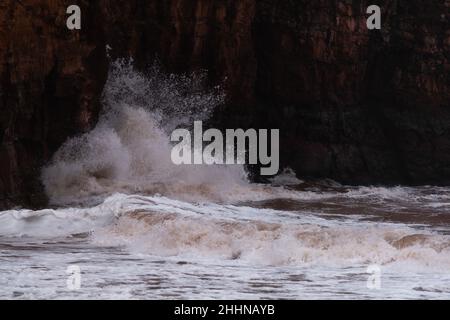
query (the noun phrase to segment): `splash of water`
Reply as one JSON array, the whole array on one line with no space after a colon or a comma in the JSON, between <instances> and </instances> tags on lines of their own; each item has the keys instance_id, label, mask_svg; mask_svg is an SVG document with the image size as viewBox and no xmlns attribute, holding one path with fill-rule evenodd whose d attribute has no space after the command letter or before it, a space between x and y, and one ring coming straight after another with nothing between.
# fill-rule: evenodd
<instances>
[{"instance_id":1,"label":"splash of water","mask_svg":"<svg viewBox=\"0 0 450 320\"><path fill-rule=\"evenodd\" d=\"M45 189L52 203L58 205L83 203L96 196L108 195L118 191L127 193L164 194L176 197L188 197L224 200L228 191L247 183L244 168L240 166L175 166L170 159L171 144L169 137L171 131L180 126L189 127L196 120L207 120L214 109L223 102L224 96L219 89L205 90L203 84L205 75L201 73L194 73L190 75L174 75L165 73L155 63L146 75L134 70L130 61L117 61L112 65L104 93L104 110L97 126L90 132L82 136L69 139L57 152L49 165L43 170L42 178Z\"/></svg>"},{"instance_id":2,"label":"splash of water","mask_svg":"<svg viewBox=\"0 0 450 320\"><path fill-rule=\"evenodd\" d=\"M8 230L0 230L0 234L13 235L41 235L53 229L61 230L61 235L84 231L92 233L90 239L96 244L110 246L125 246L134 251L158 255L187 255L196 258L236 259L270 265L339 264L358 264L371 263L390 264L398 262L416 263L428 270L430 260L440 269L450 266L449 237L431 232L420 232L406 225L389 225L353 220L346 225L335 219L325 220L308 211L315 207L309 202L320 201L341 204L343 214L348 208L347 203L365 202L387 208L393 204L395 211L406 203L436 203L437 190L419 197L413 189L372 187L348 188L337 185L325 190L296 190L295 186L302 183L292 170L286 170L272 181L271 187L247 183L243 166L175 166L170 159L170 131L180 126L189 126L196 120L207 120L214 108L223 102L223 97L218 90L205 91L202 87L202 75L178 76L164 74L156 65L145 75L134 70L130 63L118 62L112 66L104 95L104 111L97 126L87 134L70 139L64 144L43 172L43 181L51 201L58 205L88 204L94 198L102 205L85 209L70 208L36 213L23 211L4 213L0 216ZM293 199L302 211L291 214L286 211L237 206L238 201L278 199ZM440 201L444 206L448 201L445 191Z\"/></svg>"}]
</instances>

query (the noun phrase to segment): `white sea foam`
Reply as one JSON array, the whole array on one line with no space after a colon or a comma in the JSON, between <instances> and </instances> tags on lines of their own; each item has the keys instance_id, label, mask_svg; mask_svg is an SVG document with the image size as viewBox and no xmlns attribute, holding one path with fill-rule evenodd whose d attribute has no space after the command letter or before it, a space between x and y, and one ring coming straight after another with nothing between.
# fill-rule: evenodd
<instances>
[{"instance_id":1,"label":"white sea foam","mask_svg":"<svg viewBox=\"0 0 450 320\"><path fill-rule=\"evenodd\" d=\"M201 85L203 75L179 76L165 75L156 65L145 75L134 71L129 63L119 62L112 67L104 95L105 110L97 126L89 133L69 139L61 148L43 171L42 179L54 208L39 211L15 210L0 212L0 237L14 244L23 241L59 244L58 239L77 239L80 233L93 251L92 256L100 255L102 265L110 265L108 258L127 266L120 272L133 274L135 266L121 260L121 254L111 257L101 249L114 247L125 250L133 259L144 256L169 261L174 257L195 262L207 261L204 273L213 265L219 269L233 262L233 271L251 278L256 268L280 267L291 275L292 268L305 268L320 280L329 271L363 269L371 263L396 270L395 277L404 272L446 274L450 268L450 231L440 221L447 221L450 188L424 187L417 188L397 187L349 187L327 182L325 187L315 186L309 187L288 168L268 185L248 183L243 166L174 166L170 160L169 132L180 126L189 126L195 120L207 120L213 109L224 100L218 88L206 92ZM400 223L389 219L393 213L402 214L410 211L439 219L439 229L421 218L420 223L402 218ZM52 266L60 253L54 255L50 248L44 255ZM269 201L281 204L277 210L270 209ZM381 212L375 217L370 216L369 211L374 208ZM264 269L267 277L273 277L272 269ZM75 247L82 257L85 248ZM169 274L180 271L172 265ZM13 261L6 253L6 261ZM164 267L157 270L164 275ZM178 291L182 283L172 289ZM361 290L353 286L349 290ZM130 290L129 297L136 296Z\"/></svg>"},{"instance_id":2,"label":"white sea foam","mask_svg":"<svg viewBox=\"0 0 450 320\"><path fill-rule=\"evenodd\" d=\"M222 205L210 203L195 204L158 196L132 196L117 194L110 197L101 205L86 209L43 210L38 212L22 211L9 211L0 214L0 236L27 236L49 238L77 233L91 232L90 240L94 244L102 246L125 246L130 252L164 256L177 256L192 259L233 259L259 265L291 266L318 265L338 266L376 263L382 265L398 265L425 271L444 271L450 269L450 237L427 231L420 231L402 224L329 220L310 214L263 209L232 205Z\"/></svg>"},{"instance_id":3,"label":"white sea foam","mask_svg":"<svg viewBox=\"0 0 450 320\"><path fill-rule=\"evenodd\" d=\"M295 172L290 168L285 168L282 172L271 179L270 180L273 186L281 186L298 185L302 183L303 183L303 181L297 178Z\"/></svg>"},{"instance_id":4,"label":"white sea foam","mask_svg":"<svg viewBox=\"0 0 450 320\"><path fill-rule=\"evenodd\" d=\"M313 263L389 263L412 260L420 264L450 267L449 238L428 232L420 232L405 225L385 224L352 220L346 224L342 219L343 211L339 220L325 219L307 212L291 212L234 205L242 201L257 201L273 199L290 199L298 202L319 201L356 201L390 205L391 202L412 202L426 200L437 195L417 195L413 188L395 187L343 187L334 183L332 189L298 191L289 187L302 183L291 169L286 169L272 180L272 185L259 185L247 183L243 166L174 166L170 160L169 132L180 125L188 125L195 120L206 120L215 106L222 102L223 96L216 90L205 92L201 87L202 75L180 76L166 75L155 65L147 75L134 71L130 63L120 62L113 65L104 95L105 111L95 129L89 133L66 142L43 172L43 182L53 203L66 205L98 197L109 197L101 205L87 209L65 209L58 211L7 213L0 217L5 220L15 218L15 223L2 222L10 234L43 235L47 229L75 232L92 232L92 241L97 244L126 246L129 250L156 255L185 255L206 258L240 259L256 263L279 265ZM29 216L34 217L36 223L28 224ZM364 217L363 211L352 218ZM117 192L142 196L127 196Z\"/></svg>"},{"instance_id":5,"label":"white sea foam","mask_svg":"<svg viewBox=\"0 0 450 320\"><path fill-rule=\"evenodd\" d=\"M109 195L115 192L153 194L158 193L188 199L203 199L226 200L229 193L247 183L245 170L241 165L227 166L220 165L208 166L175 166L170 159L171 146L168 132L179 126L187 126L192 124L193 120L203 120L209 117L212 109L223 101L223 96L215 91L205 92L201 90L202 76L195 74L189 77L166 75L155 65L146 76L133 70L129 63L121 62L113 65L104 95L105 111L95 129L89 133L68 140L55 155L52 161L43 171L43 183L53 204L64 205L83 202L95 195Z\"/></svg>"},{"instance_id":6,"label":"white sea foam","mask_svg":"<svg viewBox=\"0 0 450 320\"><path fill-rule=\"evenodd\" d=\"M142 208L120 216L116 223L97 230L93 235L93 242L104 245L122 245L135 252L142 252L154 255L175 256L194 258L236 259L263 265L339 265L376 263L382 265L398 264L402 265L413 264L419 269L446 271L450 266L450 237L417 230L400 224L328 220L310 214L288 213L281 211L234 206L213 205L205 204L197 206L168 199L153 199L154 203L146 209Z\"/></svg>"}]
</instances>

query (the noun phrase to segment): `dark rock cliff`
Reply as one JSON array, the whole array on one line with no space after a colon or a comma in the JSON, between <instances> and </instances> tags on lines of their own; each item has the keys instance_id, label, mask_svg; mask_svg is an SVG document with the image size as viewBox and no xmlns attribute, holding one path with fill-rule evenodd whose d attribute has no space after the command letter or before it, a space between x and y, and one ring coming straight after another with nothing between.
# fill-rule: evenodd
<instances>
[{"instance_id":1,"label":"dark rock cliff","mask_svg":"<svg viewBox=\"0 0 450 320\"><path fill-rule=\"evenodd\" d=\"M208 69L212 83L223 83L228 93L228 106L216 115L216 125L231 126L281 128L281 163L293 167L301 177L328 177L347 183L450 184L450 75L449 71L450 27L449 20L450 0L381 1L291 0L280 1L266 0L212 0L128 1L127 5L117 6L114 1L104 0L102 6L109 23L108 40L117 56L134 56L139 65L151 63L157 56L171 71L182 72L200 68ZM382 31L369 31L366 26L366 8L377 3L382 9Z\"/></svg>"},{"instance_id":2,"label":"dark rock cliff","mask_svg":"<svg viewBox=\"0 0 450 320\"><path fill-rule=\"evenodd\" d=\"M6 207L15 204L26 204L39 205L45 202L39 180L40 169L61 144L70 136L89 129L95 123L100 106L99 99L107 71L107 62L101 29L97 23L102 21L95 4L83 6L85 28L80 32L70 32L66 27L66 8L73 1L15 0L1 0L0 5L0 207Z\"/></svg>"},{"instance_id":3,"label":"dark rock cliff","mask_svg":"<svg viewBox=\"0 0 450 320\"><path fill-rule=\"evenodd\" d=\"M99 98L106 74L105 42L112 46L112 57L134 57L138 67L144 68L158 58L170 72L184 72L202 68L208 70L211 84L222 84L228 95L227 105L215 114L214 124L226 127L268 127L281 129L281 160L283 165L290 166L302 177L331 178L347 183L450 184L450 45L449 0L387 0L383 1L347 0L239 0L135 0L123 1L3 0L0 4L0 203L30 202L39 189L38 176L39 168L68 136L87 130L95 123L99 108ZM83 26L81 32L70 32L65 27L65 8L76 2L82 7ZM366 27L366 7L376 3L382 7L382 31L369 31Z\"/></svg>"}]
</instances>

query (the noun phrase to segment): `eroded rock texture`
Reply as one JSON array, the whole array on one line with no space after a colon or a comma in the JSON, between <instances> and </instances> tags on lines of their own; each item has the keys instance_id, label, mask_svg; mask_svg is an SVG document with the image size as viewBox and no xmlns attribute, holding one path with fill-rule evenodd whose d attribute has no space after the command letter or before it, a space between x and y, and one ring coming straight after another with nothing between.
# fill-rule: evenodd
<instances>
[{"instance_id":1,"label":"eroded rock texture","mask_svg":"<svg viewBox=\"0 0 450 320\"><path fill-rule=\"evenodd\" d=\"M368 1L298 0L294 1L250 0L236 1L190 0L151 1L147 2L131 1L119 8L114 2L105 0L103 6L111 27L108 39L118 56L134 56L138 63L145 65L157 57L171 70L178 72L201 68L208 69L213 83L223 83L228 93L228 107L217 114L217 124L250 127L270 127L282 129L282 163L294 168L299 175L305 177L328 177L348 183L430 183L441 184L450 182L450 106L449 53L450 37L449 18L450 0ZM382 7L382 31L369 31L366 26L366 9L372 3Z\"/></svg>"},{"instance_id":2,"label":"eroded rock texture","mask_svg":"<svg viewBox=\"0 0 450 320\"><path fill-rule=\"evenodd\" d=\"M107 69L104 44L99 46L103 38L98 23L101 19L95 5L84 2L84 23L88 26L81 32L70 32L66 27L66 8L72 1L56 0L52 1L38 0L1 0L0 5L0 206L5 207L14 204L38 205L44 201L39 180L40 169L59 146L70 136L89 129L95 122L100 104L99 99Z\"/></svg>"},{"instance_id":3,"label":"eroded rock texture","mask_svg":"<svg viewBox=\"0 0 450 320\"><path fill-rule=\"evenodd\" d=\"M112 48L112 57L134 57L138 67L144 68L158 58L171 72L185 72L202 68L208 70L211 85L222 84L228 95L228 104L216 114L213 124L225 127L248 127L281 128L282 164L293 168L301 177L332 178L347 183L371 183L450 184L450 51L449 0L282 0L183 0L75 1L83 6L83 28L81 33L70 33L63 27L66 1L5 0L0 3L1 144L0 159L0 193L4 198L16 195L29 197L34 186L27 177L35 177L39 167L66 137L89 128L96 118L99 96L104 80L105 40ZM369 31L366 27L366 9L372 3L382 7L382 31Z\"/></svg>"}]
</instances>

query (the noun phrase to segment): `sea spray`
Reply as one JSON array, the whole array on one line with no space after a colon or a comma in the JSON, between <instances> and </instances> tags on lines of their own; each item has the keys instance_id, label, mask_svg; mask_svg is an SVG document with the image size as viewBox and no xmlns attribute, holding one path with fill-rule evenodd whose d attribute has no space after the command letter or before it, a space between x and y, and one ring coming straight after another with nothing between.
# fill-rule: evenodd
<instances>
[{"instance_id":1,"label":"sea spray","mask_svg":"<svg viewBox=\"0 0 450 320\"><path fill-rule=\"evenodd\" d=\"M42 180L46 191L53 204L62 205L85 202L92 197L106 196L115 192L155 194L165 194L177 197L192 197L198 199L214 199L220 201L226 194L225 189L229 190L247 183L244 166L227 167L220 165L205 167L180 167L173 164L170 158L171 148L169 133L177 127L191 125L194 120L207 120L214 109L224 101L224 96L217 87L207 91L203 85L205 75L201 73L194 73L190 75L176 75L164 73L158 65L154 64L146 74L136 71L130 61L118 61L112 64L103 97L104 108L97 126L89 133L69 139L57 152L50 163L43 169Z\"/></svg>"}]
</instances>

